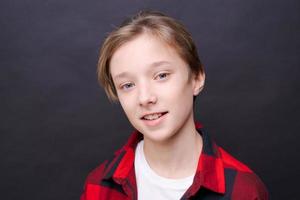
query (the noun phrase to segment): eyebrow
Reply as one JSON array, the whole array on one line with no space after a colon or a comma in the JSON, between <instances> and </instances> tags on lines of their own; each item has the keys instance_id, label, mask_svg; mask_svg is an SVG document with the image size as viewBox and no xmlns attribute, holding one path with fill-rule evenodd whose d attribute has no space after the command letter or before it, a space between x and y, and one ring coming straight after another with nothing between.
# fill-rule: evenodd
<instances>
[{"instance_id":1,"label":"eyebrow","mask_svg":"<svg viewBox=\"0 0 300 200\"><path fill-rule=\"evenodd\" d=\"M150 64L150 68L155 68L161 66L161 65L170 64L170 62L166 61L158 61L156 62L152 62L154 63ZM123 72L121 73L116 75L115 78L116 79L128 76L130 74L127 72Z\"/></svg>"}]
</instances>

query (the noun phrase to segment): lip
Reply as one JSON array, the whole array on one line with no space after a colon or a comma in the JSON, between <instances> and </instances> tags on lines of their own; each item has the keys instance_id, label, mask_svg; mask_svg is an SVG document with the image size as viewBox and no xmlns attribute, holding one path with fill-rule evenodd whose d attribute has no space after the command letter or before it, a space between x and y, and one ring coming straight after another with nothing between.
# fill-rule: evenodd
<instances>
[{"instance_id":1,"label":"lip","mask_svg":"<svg viewBox=\"0 0 300 200\"><path fill-rule=\"evenodd\" d=\"M144 116L149 115L162 113L166 113L165 114L169 112L167 111L162 111L164 112L159 112L147 113L143 115L140 119L143 119Z\"/></svg>"},{"instance_id":2,"label":"lip","mask_svg":"<svg viewBox=\"0 0 300 200\"><path fill-rule=\"evenodd\" d=\"M157 126L163 122L169 112L161 112L166 114L164 114L160 117L158 119L152 120L146 120L141 118L141 119L144 123L146 126L152 127Z\"/></svg>"}]
</instances>

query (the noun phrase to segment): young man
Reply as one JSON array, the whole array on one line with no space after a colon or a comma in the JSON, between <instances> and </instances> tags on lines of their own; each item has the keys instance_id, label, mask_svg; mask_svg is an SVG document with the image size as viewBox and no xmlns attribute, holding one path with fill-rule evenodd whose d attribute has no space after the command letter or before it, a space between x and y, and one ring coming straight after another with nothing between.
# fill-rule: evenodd
<instances>
[{"instance_id":1,"label":"young man","mask_svg":"<svg viewBox=\"0 0 300 200\"><path fill-rule=\"evenodd\" d=\"M108 96L112 100L119 101L128 119L135 129L131 135L126 145L116 152L113 158L106 161L90 173L86 181L81 200L132 199L146 200L183 199L221 199L244 200L268 200L268 193L262 181L244 164L235 159L215 143L203 129L202 125L194 121L193 107L195 98L203 88L205 80L205 74L195 46L189 33L185 30L184 26L174 19L157 12L140 12L108 35L102 47L98 65L98 77Z\"/></svg>"}]
</instances>

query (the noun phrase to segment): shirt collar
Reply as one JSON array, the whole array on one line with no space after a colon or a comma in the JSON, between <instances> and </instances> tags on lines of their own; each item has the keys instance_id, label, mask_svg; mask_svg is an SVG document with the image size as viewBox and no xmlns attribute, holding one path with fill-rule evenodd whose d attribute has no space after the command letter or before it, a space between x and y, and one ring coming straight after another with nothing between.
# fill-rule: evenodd
<instances>
[{"instance_id":1,"label":"shirt collar","mask_svg":"<svg viewBox=\"0 0 300 200\"><path fill-rule=\"evenodd\" d=\"M195 126L198 131L201 135L203 140L203 146L201 154L199 159L197 168L195 176L192 185L185 194L188 196L194 195L200 188L200 187L204 187L215 192L223 194L225 193L225 183L224 168L223 163L220 157L220 153L216 144L205 131L201 123L195 122ZM108 180L111 179L120 184L125 181L125 179L135 177L133 164L134 164L135 149L139 141L142 140L143 136L142 134L135 130L131 135L126 143L120 150L115 153L115 157L109 164L106 171L104 173L104 179Z\"/></svg>"}]
</instances>

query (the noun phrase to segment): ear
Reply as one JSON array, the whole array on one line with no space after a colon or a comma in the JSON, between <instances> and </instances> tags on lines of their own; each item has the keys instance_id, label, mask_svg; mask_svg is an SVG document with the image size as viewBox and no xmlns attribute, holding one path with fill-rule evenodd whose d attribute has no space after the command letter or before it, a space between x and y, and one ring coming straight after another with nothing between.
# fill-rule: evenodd
<instances>
[{"instance_id":1,"label":"ear","mask_svg":"<svg viewBox=\"0 0 300 200\"><path fill-rule=\"evenodd\" d=\"M205 73L203 72L204 73L199 72L198 76L193 75L193 92L194 96L196 96L201 92L204 87L205 81Z\"/></svg>"}]
</instances>

